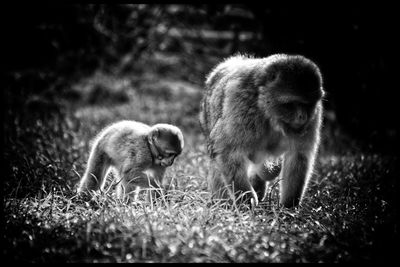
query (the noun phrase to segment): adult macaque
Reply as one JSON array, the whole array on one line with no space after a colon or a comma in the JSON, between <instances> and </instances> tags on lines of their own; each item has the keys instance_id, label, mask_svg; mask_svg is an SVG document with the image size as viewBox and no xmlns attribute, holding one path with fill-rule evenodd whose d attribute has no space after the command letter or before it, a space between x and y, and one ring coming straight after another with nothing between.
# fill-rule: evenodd
<instances>
[{"instance_id":1,"label":"adult macaque","mask_svg":"<svg viewBox=\"0 0 400 267\"><path fill-rule=\"evenodd\" d=\"M206 91L201 104L200 123L207 140L208 152L218 171L209 177L209 187L215 198L228 199L231 192L236 197L244 192L247 201L252 201L256 205L265 196L266 182L280 175L280 203L287 208L299 205L313 170L316 155L320 141L320 132L322 113L322 100L324 93L321 74L317 65L305 57L298 55L277 54L264 58L254 58L240 55L229 58L217 66L208 76L206 82Z\"/></svg>"}]
</instances>

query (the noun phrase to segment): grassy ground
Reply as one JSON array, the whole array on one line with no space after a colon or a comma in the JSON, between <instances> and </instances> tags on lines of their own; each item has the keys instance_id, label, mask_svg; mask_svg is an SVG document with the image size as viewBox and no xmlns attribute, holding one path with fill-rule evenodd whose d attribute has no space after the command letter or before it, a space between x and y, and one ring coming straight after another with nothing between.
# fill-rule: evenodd
<instances>
[{"instance_id":1,"label":"grassy ground","mask_svg":"<svg viewBox=\"0 0 400 267\"><path fill-rule=\"evenodd\" d=\"M19 114L12 114L4 129L5 143L3 158L6 164L3 192L3 255L7 261L46 262L369 262L385 262L393 259L398 248L398 213L397 190L398 162L396 158L356 151L333 152L326 148L322 149L314 175L302 206L296 209L285 209L278 206L277 186L270 188L270 198L254 210L227 208L211 204L206 182L207 175L210 170L209 160L205 152L204 139L200 133L197 121L198 106L201 95L202 70L185 69L183 63L160 57L150 64L152 69L137 71L134 75L116 76L98 73L77 82L59 101L64 106L63 113L39 115L33 111L47 106L45 102L25 107ZM141 199L134 203L124 203L115 199L112 189L98 194L92 201L86 202L76 197L74 189L84 169L88 155L89 141L103 126L121 119L134 119L150 124L165 122L179 126L184 132L186 145L183 153L165 175L175 187L167 195L169 202L164 199L151 203ZM174 62L175 69L169 70L164 62ZM329 139L329 134L325 133L324 139Z\"/></svg>"}]
</instances>

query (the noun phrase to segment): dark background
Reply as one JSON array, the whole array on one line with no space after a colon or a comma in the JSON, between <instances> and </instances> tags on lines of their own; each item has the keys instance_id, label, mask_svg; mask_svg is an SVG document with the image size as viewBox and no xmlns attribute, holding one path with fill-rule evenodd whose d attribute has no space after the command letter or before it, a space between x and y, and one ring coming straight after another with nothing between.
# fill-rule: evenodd
<instances>
[{"instance_id":1,"label":"dark background","mask_svg":"<svg viewBox=\"0 0 400 267\"><path fill-rule=\"evenodd\" d=\"M258 56L267 56L274 53L302 54L314 60L320 67L324 76L325 88L328 93L325 105L327 111L325 121L340 131L339 135L349 136L359 149L395 154L394 148L398 147L397 104L397 90L390 77L389 60L393 53L391 49L393 37L396 33L394 29L394 17L389 12L393 7L384 5L352 4L310 6L290 3L286 6L269 6L249 4L134 5L106 5L66 4L51 5L37 4L10 5L3 8L5 33L3 66L5 67L6 114L15 113L25 105L24 99L33 94L40 94L45 91L50 95L49 101L62 94L51 95L47 90L52 85L53 93L71 82L100 68L118 74L128 72L138 59L159 51L179 53L194 60L194 64L200 64L204 58L215 56L228 56L236 52L249 53ZM233 38L208 38L200 34L204 29L215 32L228 31ZM178 30L175 35L158 30L161 24ZM184 47L183 41L195 37L194 45ZM246 38L239 38L242 33L248 34ZM205 69L204 74L211 70ZM37 86L27 86L33 83Z\"/></svg>"}]
</instances>

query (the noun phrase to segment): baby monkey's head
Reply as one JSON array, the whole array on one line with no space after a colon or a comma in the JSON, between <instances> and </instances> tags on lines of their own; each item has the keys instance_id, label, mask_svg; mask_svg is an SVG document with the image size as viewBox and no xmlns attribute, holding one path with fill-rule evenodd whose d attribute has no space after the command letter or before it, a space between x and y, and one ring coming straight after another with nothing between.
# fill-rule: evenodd
<instances>
[{"instance_id":1,"label":"baby monkey's head","mask_svg":"<svg viewBox=\"0 0 400 267\"><path fill-rule=\"evenodd\" d=\"M176 157L182 152L184 145L183 135L179 128L175 126L168 124L157 124L152 127L148 137L151 150L154 160L154 164L164 166L162 167L167 167L172 165Z\"/></svg>"}]
</instances>

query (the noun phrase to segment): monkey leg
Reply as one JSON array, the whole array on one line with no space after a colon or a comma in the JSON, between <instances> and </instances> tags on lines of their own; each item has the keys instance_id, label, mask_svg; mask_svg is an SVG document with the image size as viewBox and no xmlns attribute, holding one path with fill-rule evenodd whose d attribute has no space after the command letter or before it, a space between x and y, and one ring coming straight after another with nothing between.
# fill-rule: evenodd
<instances>
[{"instance_id":1,"label":"monkey leg","mask_svg":"<svg viewBox=\"0 0 400 267\"><path fill-rule=\"evenodd\" d=\"M215 163L214 165L208 176L208 183L209 191L210 191L212 195L212 199L230 199L229 194L230 193L228 188L222 176L222 174L220 168Z\"/></svg>"},{"instance_id":2,"label":"monkey leg","mask_svg":"<svg viewBox=\"0 0 400 267\"><path fill-rule=\"evenodd\" d=\"M309 176L310 176L308 169L310 165L309 161L305 155L300 153L292 153L285 155L283 161L282 178L280 182L280 201L282 205L289 208L299 205Z\"/></svg>"},{"instance_id":3,"label":"monkey leg","mask_svg":"<svg viewBox=\"0 0 400 267\"><path fill-rule=\"evenodd\" d=\"M85 173L80 182L77 191L78 193L82 193L83 191L94 190L100 189L104 184L106 176L111 165L111 160L103 150L96 146L92 150L88 160L87 167Z\"/></svg>"},{"instance_id":4,"label":"monkey leg","mask_svg":"<svg viewBox=\"0 0 400 267\"><path fill-rule=\"evenodd\" d=\"M117 198L123 201L127 201L125 200L132 201L137 201L139 197L139 194L142 188L139 186L134 185L124 182L126 181L122 181L117 185L116 192Z\"/></svg>"},{"instance_id":5,"label":"monkey leg","mask_svg":"<svg viewBox=\"0 0 400 267\"><path fill-rule=\"evenodd\" d=\"M234 153L227 154L225 156L219 155L216 159L221 171L224 183L225 183L230 191L234 193L234 198L239 200L239 202L247 203L251 203L251 198L255 202L253 203L256 207L258 204L258 199L257 195L252 186L248 178L246 166L244 158L238 154ZM240 199L237 198L240 196Z\"/></svg>"}]
</instances>

